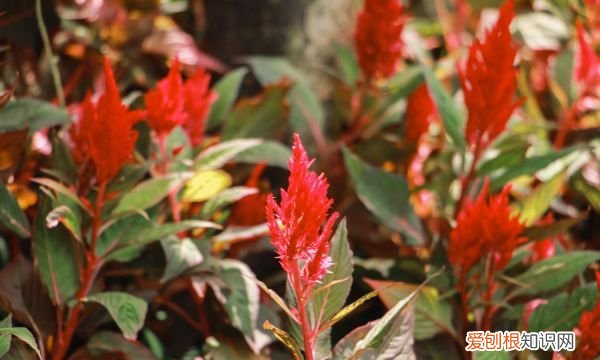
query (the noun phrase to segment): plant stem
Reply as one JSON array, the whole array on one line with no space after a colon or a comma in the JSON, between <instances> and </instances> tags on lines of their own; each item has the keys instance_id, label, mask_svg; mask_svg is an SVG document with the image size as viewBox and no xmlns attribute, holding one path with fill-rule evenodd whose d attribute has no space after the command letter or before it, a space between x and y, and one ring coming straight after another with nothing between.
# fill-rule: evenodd
<instances>
[{"instance_id":1,"label":"plant stem","mask_svg":"<svg viewBox=\"0 0 600 360\"><path fill-rule=\"evenodd\" d=\"M59 105L63 108L65 105L65 101L61 78L60 77L60 72L57 65L58 61L53 52L47 29L44 23L41 2L41 0L36 0L35 6L35 10L37 23L43 43L46 52L49 59L50 65L50 69Z\"/></svg>"},{"instance_id":2,"label":"plant stem","mask_svg":"<svg viewBox=\"0 0 600 360\"><path fill-rule=\"evenodd\" d=\"M168 156L166 144L166 136L158 136L158 142L161 159L161 161L158 169L161 175L165 176L168 175ZM172 216L174 222L181 222L180 208L177 200L177 195L178 189L174 188L169 191L168 196L169 205L171 210Z\"/></svg>"},{"instance_id":3,"label":"plant stem","mask_svg":"<svg viewBox=\"0 0 600 360\"><path fill-rule=\"evenodd\" d=\"M294 289L296 296L300 324L303 335L304 349L306 360L314 360L313 350L314 334L311 329L306 310L306 291L302 284L299 266L296 264L292 272L292 286Z\"/></svg>"},{"instance_id":4,"label":"plant stem","mask_svg":"<svg viewBox=\"0 0 600 360\"><path fill-rule=\"evenodd\" d=\"M481 150L480 147L480 140L478 140L473 151L473 159L469 170L466 176L461 179L461 186L459 198L456 205L454 214L454 218L456 219L464 202L467 192L467 190L470 184L475 177L476 170L476 166L479 159Z\"/></svg>"},{"instance_id":5,"label":"plant stem","mask_svg":"<svg viewBox=\"0 0 600 360\"><path fill-rule=\"evenodd\" d=\"M483 298L485 305L484 313L482 319L482 324L481 328L483 331L487 331L491 330L491 323L493 314L495 309L490 303L492 298L493 288L493 257L491 253L488 257L486 268L486 290L484 294Z\"/></svg>"},{"instance_id":6,"label":"plant stem","mask_svg":"<svg viewBox=\"0 0 600 360\"><path fill-rule=\"evenodd\" d=\"M86 251L86 264L83 270L82 282L76 294L77 303L68 315L65 327L58 325L57 346L53 353L52 360L63 360L69 348L74 334L80 320L81 311L83 307L83 300L89 293L98 272L102 265L102 260L97 257L95 251L101 223L101 214L104 203L104 199L107 185L107 181L104 181L99 184L99 188L94 207L92 223L92 231L90 244Z\"/></svg>"}]
</instances>

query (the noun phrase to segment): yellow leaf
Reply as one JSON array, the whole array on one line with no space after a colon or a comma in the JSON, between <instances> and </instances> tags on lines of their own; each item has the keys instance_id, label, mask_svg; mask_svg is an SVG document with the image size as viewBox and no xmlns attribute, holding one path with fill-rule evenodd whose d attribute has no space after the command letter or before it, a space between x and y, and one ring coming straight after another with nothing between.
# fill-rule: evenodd
<instances>
[{"instance_id":1,"label":"yellow leaf","mask_svg":"<svg viewBox=\"0 0 600 360\"><path fill-rule=\"evenodd\" d=\"M200 202L205 201L215 196L225 189L232 185L232 181L231 177L227 172L220 170L207 170L196 173L187 183L183 195L183 200L187 202Z\"/></svg>"}]
</instances>

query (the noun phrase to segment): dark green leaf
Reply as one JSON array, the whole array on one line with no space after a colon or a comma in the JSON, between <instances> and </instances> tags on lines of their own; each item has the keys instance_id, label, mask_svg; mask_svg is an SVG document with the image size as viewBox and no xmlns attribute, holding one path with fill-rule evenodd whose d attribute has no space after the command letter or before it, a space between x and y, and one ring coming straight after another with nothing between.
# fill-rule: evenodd
<instances>
[{"instance_id":1,"label":"dark green leaf","mask_svg":"<svg viewBox=\"0 0 600 360\"><path fill-rule=\"evenodd\" d=\"M521 161L518 166L513 166L509 167L499 176L492 178L491 183L491 187L493 190L497 190L511 180L519 176L526 175L530 175L546 167L555 161L569 154L577 148L569 148L556 152L554 152L544 155L527 158Z\"/></svg>"},{"instance_id":2,"label":"dark green leaf","mask_svg":"<svg viewBox=\"0 0 600 360\"><path fill-rule=\"evenodd\" d=\"M311 311L316 318L315 326L319 326L322 323L327 320L343 307L349 294L352 283L352 276L353 266L352 257L353 255L348 242L348 233L345 219L340 222L332 239L329 255L332 260L332 264L319 286L315 288L308 305L312 307Z\"/></svg>"},{"instance_id":3,"label":"dark green leaf","mask_svg":"<svg viewBox=\"0 0 600 360\"><path fill-rule=\"evenodd\" d=\"M166 266L165 271L161 280L163 283L179 275L191 267L199 265L203 260L203 256L194 243L188 238L181 239L176 236L170 236L160 241L166 258Z\"/></svg>"},{"instance_id":4,"label":"dark green leaf","mask_svg":"<svg viewBox=\"0 0 600 360\"><path fill-rule=\"evenodd\" d=\"M73 243L67 231L61 224L51 229L47 227L46 216L50 210L50 200L46 197L42 197L40 205L40 211L37 217L33 237L33 247L40 273L42 281L47 288L54 303L58 305L64 304L71 299L79 287L79 274L76 251Z\"/></svg>"},{"instance_id":5,"label":"dark green leaf","mask_svg":"<svg viewBox=\"0 0 600 360\"><path fill-rule=\"evenodd\" d=\"M287 59L278 57L255 56L246 58L254 73L263 86L279 81L285 78L293 80L294 86L290 93L291 106L290 121L295 130L306 136L312 134L311 128L314 126L319 129L323 128L325 121L325 112L318 97L316 96L317 92L313 89L307 79L307 76L292 65Z\"/></svg>"},{"instance_id":6,"label":"dark green leaf","mask_svg":"<svg viewBox=\"0 0 600 360\"><path fill-rule=\"evenodd\" d=\"M571 294L563 293L559 294L551 298L547 303L539 305L531 315L528 322L527 331L533 332L550 331L570 331L576 327L584 310L591 310L597 302L598 296L598 291L595 284L589 284L574 290Z\"/></svg>"},{"instance_id":7,"label":"dark green leaf","mask_svg":"<svg viewBox=\"0 0 600 360\"><path fill-rule=\"evenodd\" d=\"M4 319L0 324L0 338L4 339L8 339L8 345L10 345L10 340L12 336L26 343L29 347L35 351L39 359L43 359L36 342L34 337L28 329L24 327L12 327L10 317L8 319ZM3 348L0 348L0 356L2 356L1 351L2 353ZM4 350L8 351L8 347Z\"/></svg>"},{"instance_id":8,"label":"dark green leaf","mask_svg":"<svg viewBox=\"0 0 600 360\"><path fill-rule=\"evenodd\" d=\"M142 211L157 204L168 195L169 191L173 188L174 184L178 179L170 176L166 177L155 178L142 182L129 192L126 193L120 200L117 206L112 212L112 216L115 216L127 213Z\"/></svg>"},{"instance_id":9,"label":"dark green leaf","mask_svg":"<svg viewBox=\"0 0 600 360\"><path fill-rule=\"evenodd\" d=\"M288 160L292 155L290 149L279 142L266 140L261 144L245 151L236 156L235 160L242 163L248 163L252 164L265 163L271 166L276 166L288 170Z\"/></svg>"},{"instance_id":10,"label":"dark green leaf","mask_svg":"<svg viewBox=\"0 0 600 360\"><path fill-rule=\"evenodd\" d=\"M24 129L28 128L31 135L36 131L46 128L71 122L71 118L65 109L59 108L47 102L31 99L21 98L7 104L0 112L0 132L4 132Z\"/></svg>"},{"instance_id":11,"label":"dark green leaf","mask_svg":"<svg viewBox=\"0 0 600 360\"><path fill-rule=\"evenodd\" d=\"M10 347L11 339L11 335L9 334L3 334L1 335L0 336L0 358L1 358L9 351ZM5 328L12 328L12 319L10 315L9 314L6 318L0 321L0 329Z\"/></svg>"},{"instance_id":12,"label":"dark green leaf","mask_svg":"<svg viewBox=\"0 0 600 360\"><path fill-rule=\"evenodd\" d=\"M569 228L583 220L583 217L580 217L564 219L554 222L548 225L541 225L528 227L524 229L521 235L528 238L529 240L533 241L546 239L557 235L566 232Z\"/></svg>"},{"instance_id":13,"label":"dark green leaf","mask_svg":"<svg viewBox=\"0 0 600 360\"><path fill-rule=\"evenodd\" d=\"M351 47L341 44L335 45L336 55L336 59L341 72L343 78L347 85L351 86L355 85L360 75L359 70L357 59L354 51Z\"/></svg>"},{"instance_id":14,"label":"dark green leaf","mask_svg":"<svg viewBox=\"0 0 600 360\"><path fill-rule=\"evenodd\" d=\"M86 346L93 355L100 355L107 353L102 359L109 359L106 355L117 352L125 355L128 360L156 360L157 358L146 348L139 343L126 340L121 334L107 331L103 331L93 335Z\"/></svg>"},{"instance_id":15,"label":"dark green leaf","mask_svg":"<svg viewBox=\"0 0 600 360\"><path fill-rule=\"evenodd\" d=\"M19 206L17 201L2 182L0 182L0 223L13 232L22 238L26 238L30 236L30 224L22 210Z\"/></svg>"},{"instance_id":16,"label":"dark green leaf","mask_svg":"<svg viewBox=\"0 0 600 360\"><path fill-rule=\"evenodd\" d=\"M268 86L261 94L253 98L244 99L238 102L227 118L222 131L222 140L230 140L238 138L273 138L283 130L289 114L289 107L287 101L287 97L290 87L289 82L282 82Z\"/></svg>"},{"instance_id":17,"label":"dark green leaf","mask_svg":"<svg viewBox=\"0 0 600 360\"><path fill-rule=\"evenodd\" d=\"M421 67L430 91L439 111L443 121L445 130L454 144L464 149L466 146L464 135L464 116L450 95L447 93L442 84L428 67L424 66Z\"/></svg>"},{"instance_id":18,"label":"dark green leaf","mask_svg":"<svg viewBox=\"0 0 600 360\"><path fill-rule=\"evenodd\" d=\"M220 124L227 116L234 102L238 95L239 89L248 70L244 68L240 68L230 72L215 85L214 90L218 93L218 97L211 109L207 122L206 128L209 130Z\"/></svg>"},{"instance_id":19,"label":"dark green leaf","mask_svg":"<svg viewBox=\"0 0 600 360\"><path fill-rule=\"evenodd\" d=\"M536 263L526 271L513 279L524 287L520 290L525 293L536 293L550 291L564 286L576 276L581 273L591 264L600 260L600 252L594 251L573 251L546 259Z\"/></svg>"},{"instance_id":20,"label":"dark green leaf","mask_svg":"<svg viewBox=\"0 0 600 360\"><path fill-rule=\"evenodd\" d=\"M412 245L425 243L420 222L414 213L409 200L408 185L405 179L399 175L392 174L364 163L345 147L343 151L346 166L355 188L356 194L364 205L384 224L394 230L403 233Z\"/></svg>"},{"instance_id":21,"label":"dark green leaf","mask_svg":"<svg viewBox=\"0 0 600 360\"><path fill-rule=\"evenodd\" d=\"M194 165L197 170L217 169L221 167L241 153L246 152L262 143L262 140L258 139L235 139L237 140L224 141L201 152L194 161Z\"/></svg>"},{"instance_id":22,"label":"dark green leaf","mask_svg":"<svg viewBox=\"0 0 600 360\"><path fill-rule=\"evenodd\" d=\"M127 293L117 292L105 292L89 296L83 301L98 303L105 307L122 332L125 338L129 340L135 340L138 332L142 327L144 323L148 305L144 300Z\"/></svg>"}]
</instances>

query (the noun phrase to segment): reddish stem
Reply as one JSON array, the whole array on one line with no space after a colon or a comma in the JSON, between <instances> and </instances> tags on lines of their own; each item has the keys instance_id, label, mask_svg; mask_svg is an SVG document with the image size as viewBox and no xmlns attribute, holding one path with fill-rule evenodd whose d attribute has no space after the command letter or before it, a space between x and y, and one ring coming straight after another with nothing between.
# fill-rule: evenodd
<instances>
[{"instance_id":1,"label":"reddish stem","mask_svg":"<svg viewBox=\"0 0 600 360\"><path fill-rule=\"evenodd\" d=\"M101 224L101 214L107 185L107 181L104 181L99 184L99 188L94 207L92 223L92 231L90 244L86 251L86 264L83 270L82 282L76 294L77 303L68 315L64 329L61 325L61 321L58 322L57 346L53 353L52 360L60 360L64 359L69 348L74 334L80 320L81 311L83 307L83 300L88 294L92 286L98 272L102 264L102 260L96 257L95 250Z\"/></svg>"},{"instance_id":2,"label":"reddish stem","mask_svg":"<svg viewBox=\"0 0 600 360\"><path fill-rule=\"evenodd\" d=\"M494 276L493 267L493 258L491 254L490 255L487 262L486 271L486 290L483 299L485 303L485 308L484 313L482 319L482 330L487 331L491 330L491 325L493 314L495 310L494 306L490 304L492 299L493 289L493 274Z\"/></svg>"},{"instance_id":3,"label":"reddish stem","mask_svg":"<svg viewBox=\"0 0 600 360\"><path fill-rule=\"evenodd\" d=\"M303 333L304 349L306 360L314 360L313 350L314 346L314 333L311 329L306 310L307 293L302 283L301 279L300 270L298 264L296 263L292 272L292 285L296 295L298 312L299 314L299 320L302 332Z\"/></svg>"}]
</instances>

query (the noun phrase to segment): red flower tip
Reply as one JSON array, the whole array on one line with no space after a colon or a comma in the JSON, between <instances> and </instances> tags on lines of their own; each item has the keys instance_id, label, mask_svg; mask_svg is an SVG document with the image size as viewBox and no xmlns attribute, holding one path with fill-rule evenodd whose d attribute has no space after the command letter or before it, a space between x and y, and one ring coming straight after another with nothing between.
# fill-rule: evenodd
<instances>
[{"instance_id":1,"label":"red flower tip","mask_svg":"<svg viewBox=\"0 0 600 360\"><path fill-rule=\"evenodd\" d=\"M427 132L429 126L432 122L436 111L435 105L431 97L426 84L424 83L417 88L408 98L405 119L405 135L408 140L412 142L417 142L423 134Z\"/></svg>"},{"instance_id":2,"label":"red flower tip","mask_svg":"<svg viewBox=\"0 0 600 360\"><path fill-rule=\"evenodd\" d=\"M579 19L576 23L577 35L579 48L577 54L577 60L575 64L574 73L575 80L585 88L590 86L595 83L600 82L600 60L588 40L586 34L585 30Z\"/></svg>"},{"instance_id":3,"label":"red flower tip","mask_svg":"<svg viewBox=\"0 0 600 360\"><path fill-rule=\"evenodd\" d=\"M509 26L515 15L513 0L507 0L500 10L498 19L494 26L485 32L482 40L475 39L469 50L469 54L465 66L461 71L461 84L468 112L468 116L466 128L466 140L479 151L484 148L496 138L504 129L513 111L520 105L520 101L514 101L514 95L517 87L516 72L513 66L516 55L516 49L512 42Z\"/></svg>"},{"instance_id":4,"label":"red flower tip","mask_svg":"<svg viewBox=\"0 0 600 360\"><path fill-rule=\"evenodd\" d=\"M456 225L450 234L449 253L449 262L459 269L460 274L465 275L471 268L488 255L492 256L493 262L492 266L493 270L500 270L508 264L516 247L525 240L520 235L524 227L517 218L511 215L511 210L509 206L509 195L510 187L506 186L500 194L488 197L489 185L489 179L486 179L482 191L474 202L467 200L458 215Z\"/></svg>"},{"instance_id":5,"label":"red flower tip","mask_svg":"<svg viewBox=\"0 0 600 360\"><path fill-rule=\"evenodd\" d=\"M183 82L181 77L179 61L175 59L166 77L158 82L157 86L153 89L146 93L144 97L148 111L148 122L151 128L159 138L167 136L176 126L181 125L185 122L187 117L184 106L185 100L183 93Z\"/></svg>"},{"instance_id":6,"label":"red flower tip","mask_svg":"<svg viewBox=\"0 0 600 360\"><path fill-rule=\"evenodd\" d=\"M105 83L105 92L100 95L97 104L93 102L89 93L80 105L79 119L70 130L71 138L74 144L73 149L73 157L79 164L90 158L95 167L97 181L100 183L109 181L117 175L124 163L128 162L131 158L137 138L137 132L133 129L133 125L144 117L144 111L130 111L122 102L116 82L109 62L105 57L104 61Z\"/></svg>"},{"instance_id":7,"label":"red flower tip","mask_svg":"<svg viewBox=\"0 0 600 360\"><path fill-rule=\"evenodd\" d=\"M365 0L363 9L358 15L354 35L354 40L359 64L365 80L369 81L378 77L388 77L394 74L397 62L401 55L402 45L401 35L405 22L404 9L398 0Z\"/></svg>"},{"instance_id":8,"label":"red flower tip","mask_svg":"<svg viewBox=\"0 0 600 360\"><path fill-rule=\"evenodd\" d=\"M218 96L216 92L210 89L210 84L211 76L201 68L190 78L186 82L184 86L184 91L185 103L184 107L187 114L186 120L183 125L187 132L193 146L197 146L202 142L204 133L205 122L211 107Z\"/></svg>"},{"instance_id":9,"label":"red flower tip","mask_svg":"<svg viewBox=\"0 0 600 360\"><path fill-rule=\"evenodd\" d=\"M600 354L600 342L597 341L600 339L600 300L597 300L595 307L592 310L583 312L578 325L577 328L579 330L580 336L577 347L571 358L578 360L596 359ZM596 283L599 291L600 291L600 271L595 272Z\"/></svg>"},{"instance_id":10,"label":"red flower tip","mask_svg":"<svg viewBox=\"0 0 600 360\"><path fill-rule=\"evenodd\" d=\"M333 213L328 219L327 214L333 202L332 199L327 198L328 183L323 174L318 175L309 169L313 161L309 161L298 134L294 134L293 155L289 162L290 176L287 190L281 189L281 201L278 205L271 194L267 199L266 215L270 233L281 264L286 272L293 273L299 268L303 285L308 288L322 279L331 263L328 255L330 243L329 242L335 221L338 217L338 213ZM301 284L297 284L296 289L300 288Z\"/></svg>"}]
</instances>

